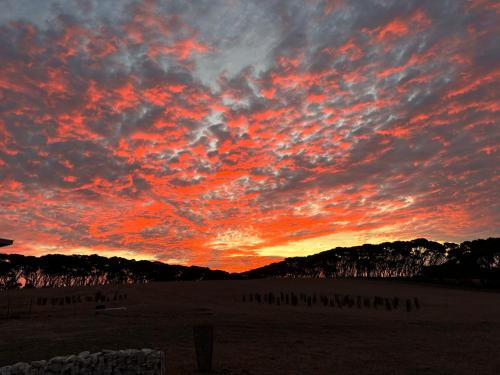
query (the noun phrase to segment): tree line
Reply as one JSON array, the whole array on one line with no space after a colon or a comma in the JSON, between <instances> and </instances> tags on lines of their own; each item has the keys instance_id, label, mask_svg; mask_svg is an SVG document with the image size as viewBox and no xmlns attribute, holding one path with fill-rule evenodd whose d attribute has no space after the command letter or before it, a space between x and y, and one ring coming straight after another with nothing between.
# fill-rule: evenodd
<instances>
[{"instance_id":1,"label":"tree line","mask_svg":"<svg viewBox=\"0 0 500 375\"><path fill-rule=\"evenodd\" d=\"M51 254L38 257L15 254L0 254L0 290L22 288L70 287L79 286L91 286L113 284L147 283L155 281L191 280L214 279L224 279L232 277L227 272L201 267L191 266L169 265L161 262L141 260L137 261L118 257L108 258L96 255L71 255Z\"/></svg>"},{"instance_id":2,"label":"tree line","mask_svg":"<svg viewBox=\"0 0 500 375\"><path fill-rule=\"evenodd\" d=\"M465 279L496 280L500 286L500 238L489 238L460 243L440 243L423 239L389 242L349 247L339 247L310 256L287 258L283 261L238 274L194 266L169 265L161 262L142 260L138 261L115 257L108 258L96 255L67 255L55 254L38 257L15 254L0 254L0 290L22 288L32 288L105 285L109 284L146 283L155 281L264 278L268 277L283 278L339 278L343 277L388 278L419 278L425 280L448 279Z\"/></svg>"},{"instance_id":3,"label":"tree line","mask_svg":"<svg viewBox=\"0 0 500 375\"><path fill-rule=\"evenodd\" d=\"M369 244L351 247L340 247L309 256L286 258L285 260L243 273L247 278L274 277L305 278L336 278L340 277L399 278L444 279L448 278L500 280L500 238L489 238L464 242L460 244L450 243L440 243L423 239L404 241L387 242L375 245Z\"/></svg>"}]
</instances>

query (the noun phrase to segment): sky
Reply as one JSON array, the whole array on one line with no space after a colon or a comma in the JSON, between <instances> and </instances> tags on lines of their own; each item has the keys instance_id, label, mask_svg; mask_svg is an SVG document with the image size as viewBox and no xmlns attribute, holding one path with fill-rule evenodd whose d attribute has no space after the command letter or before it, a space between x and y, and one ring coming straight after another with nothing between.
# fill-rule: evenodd
<instances>
[{"instance_id":1,"label":"sky","mask_svg":"<svg viewBox=\"0 0 500 375\"><path fill-rule=\"evenodd\" d=\"M459 241L500 235L500 89L500 3L493 0L318 0L209 0L187 1L117 0L0 0L0 237L15 239L15 245L1 250L36 255L52 253L118 256L241 271L293 256L305 255L336 247L424 237L439 241Z\"/></svg>"}]
</instances>

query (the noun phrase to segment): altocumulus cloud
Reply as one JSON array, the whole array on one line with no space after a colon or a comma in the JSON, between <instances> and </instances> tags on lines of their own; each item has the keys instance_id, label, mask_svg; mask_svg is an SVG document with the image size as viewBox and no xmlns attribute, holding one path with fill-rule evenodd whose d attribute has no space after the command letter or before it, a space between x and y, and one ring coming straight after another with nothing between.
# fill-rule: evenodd
<instances>
[{"instance_id":1,"label":"altocumulus cloud","mask_svg":"<svg viewBox=\"0 0 500 375\"><path fill-rule=\"evenodd\" d=\"M247 269L287 255L309 253L339 244L420 237L452 241L499 234L499 125L500 49L498 44L500 7L496 0L410 1L228 1L3 1L0 19L0 234L17 239L16 251L34 254L53 252L97 252L188 263L233 270Z\"/></svg>"}]
</instances>

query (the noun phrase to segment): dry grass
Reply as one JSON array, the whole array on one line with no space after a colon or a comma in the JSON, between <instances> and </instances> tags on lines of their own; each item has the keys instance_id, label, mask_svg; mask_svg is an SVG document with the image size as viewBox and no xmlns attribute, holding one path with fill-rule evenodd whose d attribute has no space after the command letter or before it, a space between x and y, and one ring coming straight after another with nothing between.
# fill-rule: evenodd
<instances>
[{"instance_id":1,"label":"dry grass","mask_svg":"<svg viewBox=\"0 0 500 375\"><path fill-rule=\"evenodd\" d=\"M253 374L496 374L500 365L500 294L384 281L352 280L254 280L250 281L215 281L158 283L146 285L40 290L9 291L0 294L0 315L4 313L8 299L12 318L0 318L0 365L4 365L90 350L154 347L164 350L167 356L168 374L192 374L196 368L192 334L193 325L209 323L215 326L214 366L218 373ZM332 297L336 294L367 297L398 298L403 302L417 297L421 307L408 312L405 308L392 309L358 306L338 308L322 302L322 298ZM317 303L293 305L249 302L248 295L272 293L280 298L282 293L317 297ZM95 303L88 300L98 291L109 297L110 301ZM128 310L95 311L96 304L104 304L108 307L126 306ZM115 293L128 296L126 300L113 300ZM38 298L47 298L47 305L37 305ZM26 314L30 299L33 305L31 315ZM69 304L50 303L62 299Z\"/></svg>"}]
</instances>

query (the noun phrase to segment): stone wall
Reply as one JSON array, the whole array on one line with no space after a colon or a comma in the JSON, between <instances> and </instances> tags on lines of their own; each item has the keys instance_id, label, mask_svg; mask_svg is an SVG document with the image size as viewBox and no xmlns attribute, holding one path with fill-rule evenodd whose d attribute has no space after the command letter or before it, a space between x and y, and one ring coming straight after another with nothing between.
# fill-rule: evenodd
<instances>
[{"instance_id":1,"label":"stone wall","mask_svg":"<svg viewBox=\"0 0 500 375\"><path fill-rule=\"evenodd\" d=\"M68 375L79 374L84 375L88 374L117 375L165 375L165 362L164 353L158 350L144 349L140 350L134 349L127 349L118 351L103 350L102 352L95 353L83 352L77 355L55 357L49 360L37 361L26 363L21 362L13 365L0 368L0 375L50 375L63 374Z\"/></svg>"}]
</instances>

